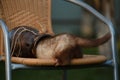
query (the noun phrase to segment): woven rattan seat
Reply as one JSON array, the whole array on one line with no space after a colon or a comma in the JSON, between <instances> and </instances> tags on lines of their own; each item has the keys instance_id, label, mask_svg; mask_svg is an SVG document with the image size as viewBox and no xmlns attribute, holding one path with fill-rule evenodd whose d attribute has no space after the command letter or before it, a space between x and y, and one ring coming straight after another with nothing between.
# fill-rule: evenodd
<instances>
[{"instance_id":1,"label":"woven rattan seat","mask_svg":"<svg viewBox=\"0 0 120 80\"><path fill-rule=\"evenodd\" d=\"M55 61L52 59L48 60L44 59L40 59L30 58L24 58L16 57L12 57L12 59L11 59L13 63L15 63L19 64L17 63L21 64L35 66L54 66L55 65ZM105 56L101 55L84 55L84 57L79 59L74 59L72 60L70 65L85 65L94 64L98 64L103 62L106 61L107 58ZM4 59L6 58L2 57L3 60L6 60Z\"/></svg>"},{"instance_id":2,"label":"woven rattan seat","mask_svg":"<svg viewBox=\"0 0 120 80\"><path fill-rule=\"evenodd\" d=\"M10 30L15 27L20 26L26 25L29 26L34 26L34 28L38 29L40 33L44 33L53 34L52 28L51 25L51 0L1 0L0 5L1 5L0 8L0 14L1 14L0 16L5 22L9 28L9 30ZM14 63L29 65L35 66L48 65L52 65L54 66L55 61L53 60L49 60L33 58L24 58L16 57L12 57L11 60ZM104 62L108 59L105 56L101 55L84 55L84 57L80 59L74 59L72 60L70 65L78 65L95 64ZM2 34L1 36L1 41L0 39L1 44L3 43ZM3 50L3 45L0 46L1 50L2 52ZM4 60L5 58L3 57L2 59Z\"/></svg>"}]
</instances>

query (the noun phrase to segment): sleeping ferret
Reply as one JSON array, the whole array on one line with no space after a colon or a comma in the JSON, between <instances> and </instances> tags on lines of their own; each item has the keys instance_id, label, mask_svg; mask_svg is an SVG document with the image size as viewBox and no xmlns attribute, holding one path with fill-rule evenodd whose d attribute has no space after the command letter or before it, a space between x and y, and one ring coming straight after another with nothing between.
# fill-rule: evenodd
<instances>
[{"instance_id":1,"label":"sleeping ferret","mask_svg":"<svg viewBox=\"0 0 120 80\"><path fill-rule=\"evenodd\" d=\"M110 35L109 33L104 36L101 38L93 40L85 39L69 34L65 34L67 33L63 34L56 35L52 37L46 38L40 41L37 46L36 49L36 54L37 58L44 59L55 59L56 61L56 65L64 65L69 64L71 59L76 58L82 58L83 56L82 51L81 53L81 48L84 47L93 47L98 46L104 43L110 39Z\"/></svg>"}]
</instances>

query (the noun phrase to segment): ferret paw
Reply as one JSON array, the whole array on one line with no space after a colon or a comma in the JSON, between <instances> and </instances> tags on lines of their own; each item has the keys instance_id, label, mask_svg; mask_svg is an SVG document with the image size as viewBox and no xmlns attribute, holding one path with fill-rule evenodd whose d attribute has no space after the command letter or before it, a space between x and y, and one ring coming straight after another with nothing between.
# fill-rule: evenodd
<instances>
[{"instance_id":1,"label":"ferret paw","mask_svg":"<svg viewBox=\"0 0 120 80\"><path fill-rule=\"evenodd\" d=\"M55 66L62 66L63 64L59 59L55 59Z\"/></svg>"},{"instance_id":2,"label":"ferret paw","mask_svg":"<svg viewBox=\"0 0 120 80\"><path fill-rule=\"evenodd\" d=\"M55 59L55 66L63 66L71 64L70 63L70 61L64 61L66 60L63 61L59 59Z\"/></svg>"}]
</instances>

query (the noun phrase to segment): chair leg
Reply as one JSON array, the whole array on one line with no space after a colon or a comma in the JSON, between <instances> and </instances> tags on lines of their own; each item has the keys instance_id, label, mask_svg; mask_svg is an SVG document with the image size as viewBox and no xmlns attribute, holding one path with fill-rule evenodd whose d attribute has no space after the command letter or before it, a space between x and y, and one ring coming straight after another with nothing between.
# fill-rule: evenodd
<instances>
[{"instance_id":1,"label":"chair leg","mask_svg":"<svg viewBox=\"0 0 120 80\"><path fill-rule=\"evenodd\" d=\"M5 75L6 79L7 80L12 80L11 76L11 72L10 68L7 67L9 66L4 66L7 68L5 70L6 74L5 72L6 77Z\"/></svg>"},{"instance_id":2,"label":"chair leg","mask_svg":"<svg viewBox=\"0 0 120 80\"><path fill-rule=\"evenodd\" d=\"M5 62L5 74L6 80L12 80L12 79L11 76L12 78L11 69L11 64L10 66L9 62Z\"/></svg>"},{"instance_id":3,"label":"chair leg","mask_svg":"<svg viewBox=\"0 0 120 80\"><path fill-rule=\"evenodd\" d=\"M67 70L63 70L63 73L62 80L67 80Z\"/></svg>"},{"instance_id":4,"label":"chair leg","mask_svg":"<svg viewBox=\"0 0 120 80\"><path fill-rule=\"evenodd\" d=\"M119 75L118 77L119 74L118 65L117 63L114 67L114 80L119 80Z\"/></svg>"}]
</instances>

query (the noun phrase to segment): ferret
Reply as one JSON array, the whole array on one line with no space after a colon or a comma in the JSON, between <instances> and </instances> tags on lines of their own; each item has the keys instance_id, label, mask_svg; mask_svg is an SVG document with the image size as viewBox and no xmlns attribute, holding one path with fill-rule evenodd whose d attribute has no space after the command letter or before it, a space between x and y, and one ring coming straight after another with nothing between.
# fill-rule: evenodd
<instances>
[{"instance_id":1,"label":"ferret","mask_svg":"<svg viewBox=\"0 0 120 80\"><path fill-rule=\"evenodd\" d=\"M110 39L110 33L108 33L104 36L98 39L92 40L81 38L70 34L64 33L66 34L62 34L56 35L52 37L46 38L40 41L37 46L36 49L36 54L37 58L44 59L53 59L57 62L55 63L56 67L58 65L65 65L70 64L71 59L76 58L82 58L83 56L83 52L82 54L81 48L90 47L95 47L100 45L104 43Z\"/></svg>"}]
</instances>

